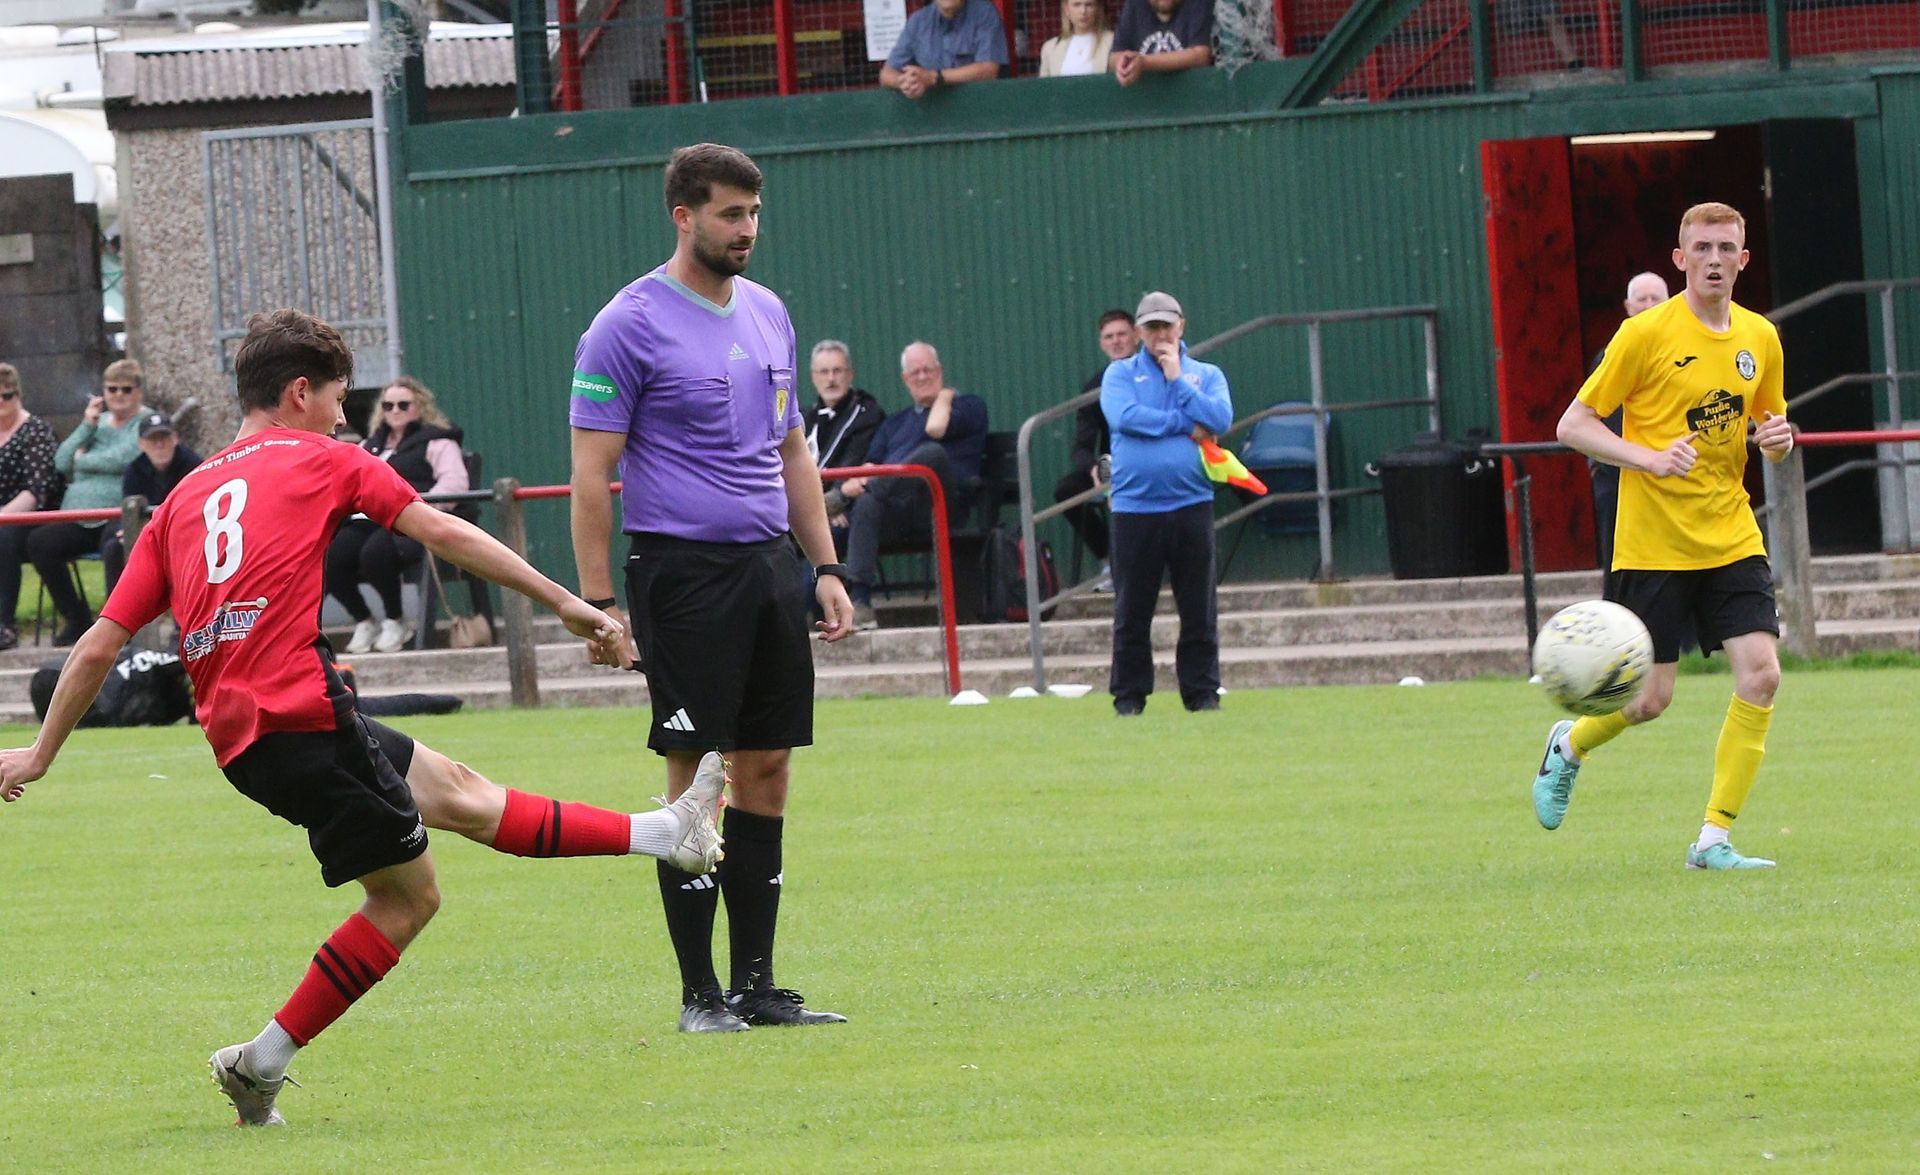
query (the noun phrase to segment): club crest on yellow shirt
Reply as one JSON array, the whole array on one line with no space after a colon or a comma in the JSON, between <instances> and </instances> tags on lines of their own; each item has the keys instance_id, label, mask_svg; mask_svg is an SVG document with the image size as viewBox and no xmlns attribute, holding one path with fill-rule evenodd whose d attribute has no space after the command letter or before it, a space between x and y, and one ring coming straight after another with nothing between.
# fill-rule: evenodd
<instances>
[{"instance_id":1,"label":"club crest on yellow shirt","mask_svg":"<svg viewBox=\"0 0 1920 1175\"><path fill-rule=\"evenodd\" d=\"M1737 371L1743 379L1750 381L1755 378L1757 367L1755 358L1749 350L1742 349L1737 354L1735 359Z\"/></svg>"},{"instance_id":2,"label":"club crest on yellow shirt","mask_svg":"<svg viewBox=\"0 0 1920 1175\"><path fill-rule=\"evenodd\" d=\"M1688 429L1702 439L1716 445L1725 444L1737 436L1744 440L1743 422L1745 414L1744 397L1723 389L1715 389L1686 411L1685 417Z\"/></svg>"}]
</instances>

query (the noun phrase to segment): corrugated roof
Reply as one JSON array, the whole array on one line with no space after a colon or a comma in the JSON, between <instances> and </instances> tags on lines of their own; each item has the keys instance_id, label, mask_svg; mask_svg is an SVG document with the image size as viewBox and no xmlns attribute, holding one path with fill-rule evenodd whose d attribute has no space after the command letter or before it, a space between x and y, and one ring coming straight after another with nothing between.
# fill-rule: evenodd
<instances>
[{"instance_id":1,"label":"corrugated roof","mask_svg":"<svg viewBox=\"0 0 1920 1175\"><path fill-rule=\"evenodd\" d=\"M249 44L241 37L181 38L131 43L106 54L104 97L136 107L278 99L366 93L368 86L364 63L364 25L321 38L281 38ZM426 48L426 80L430 89L513 86L515 79L513 38L508 26L486 26L483 30L431 37Z\"/></svg>"}]
</instances>

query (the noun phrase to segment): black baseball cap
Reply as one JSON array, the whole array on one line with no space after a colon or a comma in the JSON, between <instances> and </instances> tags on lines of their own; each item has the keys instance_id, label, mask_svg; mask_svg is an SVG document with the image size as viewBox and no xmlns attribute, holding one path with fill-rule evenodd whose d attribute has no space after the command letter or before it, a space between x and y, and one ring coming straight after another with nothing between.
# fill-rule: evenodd
<instances>
[{"instance_id":1,"label":"black baseball cap","mask_svg":"<svg viewBox=\"0 0 1920 1175\"><path fill-rule=\"evenodd\" d=\"M176 432L175 427L170 417L162 411L145 414L140 421L137 434L140 439L144 439L150 435L163 432L172 434Z\"/></svg>"}]
</instances>

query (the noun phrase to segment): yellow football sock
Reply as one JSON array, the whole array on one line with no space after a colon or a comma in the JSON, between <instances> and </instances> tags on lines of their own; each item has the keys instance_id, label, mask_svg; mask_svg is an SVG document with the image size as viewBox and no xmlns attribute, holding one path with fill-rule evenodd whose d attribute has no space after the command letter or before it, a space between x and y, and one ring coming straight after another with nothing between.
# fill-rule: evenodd
<instances>
[{"instance_id":1,"label":"yellow football sock","mask_svg":"<svg viewBox=\"0 0 1920 1175\"><path fill-rule=\"evenodd\" d=\"M1753 705L1736 694L1732 699L1716 746L1713 784L1704 819L1706 823L1725 829L1731 827L1752 787L1765 754L1765 740L1774 708Z\"/></svg>"},{"instance_id":2,"label":"yellow football sock","mask_svg":"<svg viewBox=\"0 0 1920 1175\"><path fill-rule=\"evenodd\" d=\"M1623 711L1597 717L1582 717L1576 720L1569 733L1569 741L1582 761L1592 752L1624 731L1630 724Z\"/></svg>"}]
</instances>

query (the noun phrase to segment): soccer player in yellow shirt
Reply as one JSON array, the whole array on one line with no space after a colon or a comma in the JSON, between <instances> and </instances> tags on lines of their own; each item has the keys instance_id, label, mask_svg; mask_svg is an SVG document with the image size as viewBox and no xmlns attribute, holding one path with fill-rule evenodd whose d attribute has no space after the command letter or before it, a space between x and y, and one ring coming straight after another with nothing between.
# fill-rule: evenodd
<instances>
[{"instance_id":1,"label":"soccer player in yellow shirt","mask_svg":"<svg viewBox=\"0 0 1920 1175\"><path fill-rule=\"evenodd\" d=\"M1579 768L1586 757L1627 728L1656 719L1672 701L1681 637L1692 619L1704 654L1723 649L1734 673L1734 693L1716 746L1711 792L1699 837L1685 855L1688 869L1772 868L1774 861L1739 854L1727 838L1761 765L1779 679L1777 611L1764 543L1743 484L1749 434L1767 458L1778 461L1794 446L1784 401L1782 350L1772 323L1731 301L1735 281L1750 259L1742 214L1723 203L1703 203L1686 210L1673 263L1686 277L1684 293L1625 321L1557 426L1560 442L1622 470L1609 598L1631 609L1645 622L1653 638L1655 665L1640 693L1618 714L1555 723L1532 789L1540 825L1552 831L1563 821ZM1623 434L1615 437L1602 419L1624 407Z\"/></svg>"}]
</instances>

